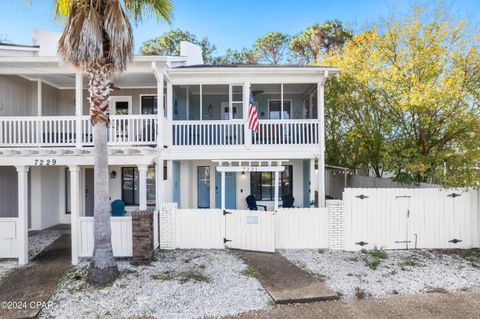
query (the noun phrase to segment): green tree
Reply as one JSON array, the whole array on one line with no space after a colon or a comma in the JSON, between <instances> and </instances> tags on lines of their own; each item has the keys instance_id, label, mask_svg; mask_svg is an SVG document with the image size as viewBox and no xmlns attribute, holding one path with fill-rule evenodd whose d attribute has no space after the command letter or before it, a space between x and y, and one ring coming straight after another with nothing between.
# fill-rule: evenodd
<instances>
[{"instance_id":1,"label":"green tree","mask_svg":"<svg viewBox=\"0 0 480 319\"><path fill-rule=\"evenodd\" d=\"M257 40L256 41L253 46L253 51L259 55L259 59L260 61L272 64L279 64L285 61L285 52L288 46L289 36L285 34L278 32L269 32Z\"/></svg>"},{"instance_id":2,"label":"green tree","mask_svg":"<svg viewBox=\"0 0 480 319\"><path fill-rule=\"evenodd\" d=\"M245 48L241 50L233 50L229 48L226 51L224 55L216 57L212 60L212 64L222 65L223 64L257 64L259 61L259 56L252 50Z\"/></svg>"},{"instance_id":3,"label":"green tree","mask_svg":"<svg viewBox=\"0 0 480 319\"><path fill-rule=\"evenodd\" d=\"M292 61L305 64L318 63L323 55L340 49L353 35L352 31L344 27L341 21L335 20L328 20L321 24L314 24L312 25L302 32L292 37L289 45L289 49Z\"/></svg>"},{"instance_id":4,"label":"green tree","mask_svg":"<svg viewBox=\"0 0 480 319\"><path fill-rule=\"evenodd\" d=\"M110 87L113 76L124 71L133 59L133 38L129 18L136 22L143 20L146 14L152 14L168 22L171 22L172 3L168 0L119 1L115 0L55 0L56 15L66 17L64 30L59 42L58 51L60 59L66 63L73 65L76 69L87 72L89 76L90 108L90 119L94 129L94 167L95 171L94 192L94 250L87 278L90 283L103 285L112 282L118 277L119 273L112 249L111 239L109 187L107 136L107 128L109 124L109 105Z\"/></svg>"},{"instance_id":5,"label":"green tree","mask_svg":"<svg viewBox=\"0 0 480 319\"><path fill-rule=\"evenodd\" d=\"M158 37L144 42L140 49L140 55L180 55L180 41L187 41L200 46L202 50L204 63L211 64L214 58L213 55L217 47L211 43L206 37L198 40L197 36L189 32L178 29L175 29L165 33Z\"/></svg>"},{"instance_id":6,"label":"green tree","mask_svg":"<svg viewBox=\"0 0 480 319\"><path fill-rule=\"evenodd\" d=\"M396 180L404 182L430 182L438 180L449 186L464 186L473 185L479 181L479 171L471 168L479 161L480 139L480 61L478 33L470 32L466 21L450 17L441 4L432 8L415 6L407 17L394 17L355 37L345 45L342 51L324 59L322 63L338 66L343 70L331 90L337 101L333 103L336 112L344 112L342 116L348 119L337 135L351 134L343 142L355 145L376 146L365 148L363 163L372 169L378 162L383 169L394 173Z\"/></svg>"}]
</instances>

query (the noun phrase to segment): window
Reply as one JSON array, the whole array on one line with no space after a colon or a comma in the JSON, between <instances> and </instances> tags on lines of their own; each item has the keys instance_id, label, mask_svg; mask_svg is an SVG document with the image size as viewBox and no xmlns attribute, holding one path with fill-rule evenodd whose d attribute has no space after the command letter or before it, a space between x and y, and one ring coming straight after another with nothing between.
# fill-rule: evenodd
<instances>
[{"instance_id":1,"label":"window","mask_svg":"<svg viewBox=\"0 0 480 319\"><path fill-rule=\"evenodd\" d=\"M135 167L122 167L122 199L126 205L139 205L139 200L138 185L139 181L138 174L138 169ZM155 195L155 167L149 167L147 173L147 205L154 205L156 200Z\"/></svg>"},{"instance_id":2,"label":"window","mask_svg":"<svg viewBox=\"0 0 480 319\"><path fill-rule=\"evenodd\" d=\"M279 100L269 100L269 119L282 119L281 114L281 101ZM291 100L284 100L283 103L283 119L291 119Z\"/></svg>"},{"instance_id":3,"label":"window","mask_svg":"<svg viewBox=\"0 0 480 319\"><path fill-rule=\"evenodd\" d=\"M157 114L157 96L155 95L142 95L141 98L141 110L142 114Z\"/></svg>"},{"instance_id":4,"label":"window","mask_svg":"<svg viewBox=\"0 0 480 319\"><path fill-rule=\"evenodd\" d=\"M275 177L274 172L252 172L250 175L251 190L251 194L254 195L257 200L263 200L265 201L274 200L274 189ZM293 191L292 174L292 165L286 165L284 171L280 173L279 184L279 194L280 200L286 195L292 195Z\"/></svg>"}]
</instances>

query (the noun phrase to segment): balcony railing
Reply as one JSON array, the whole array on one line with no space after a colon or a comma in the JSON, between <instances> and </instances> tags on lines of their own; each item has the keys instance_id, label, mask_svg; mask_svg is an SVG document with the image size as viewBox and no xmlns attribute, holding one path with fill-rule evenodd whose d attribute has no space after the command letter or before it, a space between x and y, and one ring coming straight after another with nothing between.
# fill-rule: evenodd
<instances>
[{"instance_id":1,"label":"balcony railing","mask_svg":"<svg viewBox=\"0 0 480 319\"><path fill-rule=\"evenodd\" d=\"M319 144L319 136L318 132L319 124L318 120L312 119L303 119L299 120L260 120L258 131L252 134L252 145L302 145Z\"/></svg>"},{"instance_id":2,"label":"balcony railing","mask_svg":"<svg viewBox=\"0 0 480 319\"><path fill-rule=\"evenodd\" d=\"M212 146L235 145L244 145L244 122L241 120L230 120L226 121L172 121L173 139L173 146Z\"/></svg>"},{"instance_id":3,"label":"balcony railing","mask_svg":"<svg viewBox=\"0 0 480 319\"><path fill-rule=\"evenodd\" d=\"M65 147L78 145L87 146L93 145L93 128L87 115L80 118L80 131L77 133L77 118L72 116L43 116L41 117L10 117L0 118L0 147L36 147L40 146L57 147ZM155 145L157 140L157 115L112 115L110 125L108 129L108 141L109 145Z\"/></svg>"},{"instance_id":4,"label":"balcony railing","mask_svg":"<svg viewBox=\"0 0 480 319\"><path fill-rule=\"evenodd\" d=\"M255 147L267 145L319 145L319 120L311 119L281 120L260 120L258 132L252 132L251 138L243 120L193 121L170 121L164 118L162 122L163 130L160 137L164 145L175 147L202 147L251 145ZM17 147L56 147L93 146L93 129L88 116L77 117L71 116L43 116L41 117L6 117L0 118L0 147L12 148ZM108 144L112 146L156 146L158 141L158 115L112 115L110 125L108 129Z\"/></svg>"}]
</instances>

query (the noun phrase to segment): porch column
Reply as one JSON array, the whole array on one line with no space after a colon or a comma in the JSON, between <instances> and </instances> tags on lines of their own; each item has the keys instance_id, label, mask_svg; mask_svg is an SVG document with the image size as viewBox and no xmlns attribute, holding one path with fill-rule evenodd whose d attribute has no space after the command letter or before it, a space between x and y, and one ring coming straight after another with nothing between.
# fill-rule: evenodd
<instances>
[{"instance_id":1,"label":"porch column","mask_svg":"<svg viewBox=\"0 0 480 319\"><path fill-rule=\"evenodd\" d=\"M224 210L225 210L226 207L225 202L225 171L221 171L221 209Z\"/></svg>"},{"instance_id":2,"label":"porch column","mask_svg":"<svg viewBox=\"0 0 480 319\"><path fill-rule=\"evenodd\" d=\"M167 202L172 202L173 200L173 190L174 186L173 181L173 162L172 160L168 160L167 163L167 185L166 189L167 195Z\"/></svg>"},{"instance_id":3,"label":"porch column","mask_svg":"<svg viewBox=\"0 0 480 319\"><path fill-rule=\"evenodd\" d=\"M18 211L17 228L18 250L18 261L19 265L24 265L28 263L28 176L29 166L16 166L18 181Z\"/></svg>"},{"instance_id":4,"label":"porch column","mask_svg":"<svg viewBox=\"0 0 480 319\"><path fill-rule=\"evenodd\" d=\"M244 132L245 144L247 148L251 146L252 142L252 131L248 129L248 112L249 108L250 88L250 84L249 82L245 82L243 88L243 112L244 128Z\"/></svg>"},{"instance_id":5,"label":"porch column","mask_svg":"<svg viewBox=\"0 0 480 319\"><path fill-rule=\"evenodd\" d=\"M279 202L279 172L277 169L274 173L274 180L275 178L274 185L274 211L278 210Z\"/></svg>"},{"instance_id":6,"label":"porch column","mask_svg":"<svg viewBox=\"0 0 480 319\"><path fill-rule=\"evenodd\" d=\"M139 210L146 210L147 208L147 189L146 191L147 183L147 174L148 166L146 165L137 165L138 170L139 174Z\"/></svg>"},{"instance_id":7,"label":"porch column","mask_svg":"<svg viewBox=\"0 0 480 319\"><path fill-rule=\"evenodd\" d=\"M315 201L315 177L316 179L315 172L315 160L313 157L309 162L310 167L309 168L309 202L312 203Z\"/></svg>"},{"instance_id":8,"label":"porch column","mask_svg":"<svg viewBox=\"0 0 480 319\"><path fill-rule=\"evenodd\" d=\"M156 162L155 170L156 176L155 175L156 195L156 209L159 210L162 202L163 203L164 202L163 197L164 191L163 187L164 175L163 166L164 168L164 160L162 159L157 159Z\"/></svg>"},{"instance_id":9,"label":"porch column","mask_svg":"<svg viewBox=\"0 0 480 319\"><path fill-rule=\"evenodd\" d=\"M164 93L164 75L162 71L163 70L159 70L155 62L152 62L152 66L153 72L155 76L157 84L157 149L163 149L165 142L163 137L164 127L164 121L163 123L164 115L164 101L163 97Z\"/></svg>"},{"instance_id":10,"label":"porch column","mask_svg":"<svg viewBox=\"0 0 480 319\"><path fill-rule=\"evenodd\" d=\"M319 137L320 149L318 161L318 207L325 207L325 158L324 154L325 150L325 141L324 102L324 85L326 78L327 74L326 73L321 82L317 83L317 99L319 126Z\"/></svg>"},{"instance_id":11,"label":"porch column","mask_svg":"<svg viewBox=\"0 0 480 319\"><path fill-rule=\"evenodd\" d=\"M78 264L78 233L80 209L80 187L79 183L80 179L80 167L77 165L69 166L70 178L70 188L71 210L71 261L73 265Z\"/></svg>"},{"instance_id":12,"label":"porch column","mask_svg":"<svg viewBox=\"0 0 480 319\"><path fill-rule=\"evenodd\" d=\"M172 121L173 119L173 108L172 104L173 96L173 87L171 82L167 82L167 117L169 121Z\"/></svg>"},{"instance_id":13,"label":"porch column","mask_svg":"<svg viewBox=\"0 0 480 319\"><path fill-rule=\"evenodd\" d=\"M37 116L42 116L42 82L41 80L37 80Z\"/></svg>"},{"instance_id":14,"label":"porch column","mask_svg":"<svg viewBox=\"0 0 480 319\"><path fill-rule=\"evenodd\" d=\"M81 72L77 72L75 75L75 107L76 125L75 129L76 135L76 147L79 148L82 146L82 128L81 117L83 113L83 76Z\"/></svg>"}]
</instances>

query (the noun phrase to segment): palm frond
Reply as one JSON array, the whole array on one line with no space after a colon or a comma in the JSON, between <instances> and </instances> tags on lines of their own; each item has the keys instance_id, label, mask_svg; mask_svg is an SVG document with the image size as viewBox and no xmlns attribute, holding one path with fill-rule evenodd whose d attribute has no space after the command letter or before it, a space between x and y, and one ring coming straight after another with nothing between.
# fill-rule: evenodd
<instances>
[{"instance_id":1,"label":"palm frond","mask_svg":"<svg viewBox=\"0 0 480 319\"><path fill-rule=\"evenodd\" d=\"M132 18L135 23L143 21L146 18L153 15L154 16L165 21L170 24L173 19L172 10L173 12L173 5L171 0L124 0L124 4L127 11Z\"/></svg>"},{"instance_id":2,"label":"palm frond","mask_svg":"<svg viewBox=\"0 0 480 319\"><path fill-rule=\"evenodd\" d=\"M115 71L123 71L133 59L133 36L131 26L125 14L119 1L110 1L107 5L105 10L106 14L104 22L104 29L110 41L110 45L109 56L111 61L114 61Z\"/></svg>"}]
</instances>

